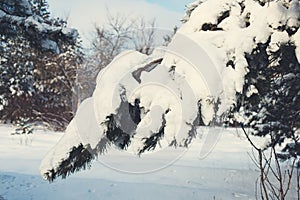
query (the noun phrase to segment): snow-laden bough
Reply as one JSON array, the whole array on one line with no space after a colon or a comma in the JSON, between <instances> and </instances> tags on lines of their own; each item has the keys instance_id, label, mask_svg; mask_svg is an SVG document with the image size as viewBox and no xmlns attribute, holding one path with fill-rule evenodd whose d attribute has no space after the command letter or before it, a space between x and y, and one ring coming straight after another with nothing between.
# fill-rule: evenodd
<instances>
[{"instance_id":1,"label":"snow-laden bough","mask_svg":"<svg viewBox=\"0 0 300 200\"><path fill-rule=\"evenodd\" d=\"M299 1L291 1L288 6L284 1L270 2L266 4L251 0L209 0L205 1L196 1L187 8L187 16L183 19L187 22L178 31L167 48L158 48L149 56L133 51L126 51L115 58L112 63L99 73L97 80L97 86L92 97L84 101L80 106L75 117L68 126L65 134L59 143L50 151L41 164L41 174L50 181L59 176L65 177L74 172L89 166L92 160L113 148L130 151L139 156L146 152L153 151L161 151L168 146L187 147L196 135L198 126L212 124L220 122L226 113L236 103L237 93L242 94L244 90L244 79L249 70L249 60L245 55L250 55L259 44L269 43L268 52L272 52L282 43L289 41L295 42L297 56L299 60L298 38L299 30L294 27L299 27ZM252 84L247 94L251 96L258 91Z\"/></svg>"}]
</instances>

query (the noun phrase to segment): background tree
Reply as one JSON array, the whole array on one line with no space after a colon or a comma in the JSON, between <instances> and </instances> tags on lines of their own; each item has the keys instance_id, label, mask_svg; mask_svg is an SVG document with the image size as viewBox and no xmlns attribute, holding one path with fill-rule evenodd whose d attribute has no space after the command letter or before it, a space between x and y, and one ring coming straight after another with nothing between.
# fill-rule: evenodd
<instances>
[{"instance_id":1,"label":"background tree","mask_svg":"<svg viewBox=\"0 0 300 200\"><path fill-rule=\"evenodd\" d=\"M129 49L136 50L147 55L151 54L157 42L155 39L156 35L155 24L155 20L146 21L145 19L141 17L134 20L127 16L108 14L106 23L103 26L95 25L94 31L95 35L92 41L91 48L81 69L79 69L78 80L80 87L80 99L82 100L92 95L96 84L96 77L100 70L104 68L119 54L123 51Z\"/></svg>"},{"instance_id":2,"label":"background tree","mask_svg":"<svg viewBox=\"0 0 300 200\"><path fill-rule=\"evenodd\" d=\"M66 27L66 22L60 19L54 19L50 17L47 2L43 0L16 0L12 1L0 0L0 18L1 24L0 37L1 41L0 46L0 70L1 74L0 79L1 84L0 93L0 115L2 121L15 123L25 117L29 123L40 121L45 123L55 129L64 129L72 117L77 106L76 99L76 84L77 70L82 60L82 54L78 34L75 29L70 29Z\"/></svg>"}]
</instances>

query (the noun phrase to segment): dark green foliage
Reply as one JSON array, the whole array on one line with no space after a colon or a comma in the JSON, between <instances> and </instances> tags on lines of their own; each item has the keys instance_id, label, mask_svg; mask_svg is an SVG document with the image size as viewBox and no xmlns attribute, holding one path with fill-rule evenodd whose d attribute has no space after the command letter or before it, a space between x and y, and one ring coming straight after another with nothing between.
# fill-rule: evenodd
<instances>
[{"instance_id":1,"label":"dark green foliage","mask_svg":"<svg viewBox=\"0 0 300 200\"><path fill-rule=\"evenodd\" d=\"M158 132L153 134L148 138L143 138L144 142L144 144L143 148L139 150L138 154L140 155L146 151L150 151L155 149L160 140L163 138L164 134L165 125L166 125L165 115L168 111L162 116L162 122L161 127L160 127Z\"/></svg>"},{"instance_id":2,"label":"dark green foliage","mask_svg":"<svg viewBox=\"0 0 300 200\"><path fill-rule=\"evenodd\" d=\"M134 105L132 105L126 101L122 100L116 115L113 114L107 117L107 123L106 121L107 129L106 136L108 139L110 141L119 148L122 149L126 149L130 143L131 136L132 138L135 133L135 130L137 126L137 125L141 120L139 102L140 102L137 98Z\"/></svg>"},{"instance_id":3,"label":"dark green foliage","mask_svg":"<svg viewBox=\"0 0 300 200\"><path fill-rule=\"evenodd\" d=\"M92 161L93 157L92 153L90 151L90 147L88 146L84 147L81 143L77 147L73 147L70 151L69 155L66 159L62 161L56 171L53 169L51 170L45 174L46 178L51 182L57 177L62 176L60 177L65 178L69 175L81 169L85 169L90 166L90 162Z\"/></svg>"},{"instance_id":4,"label":"dark green foliage","mask_svg":"<svg viewBox=\"0 0 300 200\"><path fill-rule=\"evenodd\" d=\"M139 106L140 102L140 100L139 99L135 99L134 105L129 104L128 107L129 105L129 113L130 117L135 124L137 125L141 120L141 111Z\"/></svg>"},{"instance_id":5,"label":"dark green foliage","mask_svg":"<svg viewBox=\"0 0 300 200\"><path fill-rule=\"evenodd\" d=\"M29 119L32 122L38 121L43 122L47 125L56 130L62 130L72 118L77 105L76 86L76 82L77 70L82 61L82 54L80 44L76 30L70 29L66 29L66 22L62 20L49 18L48 3L44 0L16 0L12 1L0 0L0 12L4 12L6 16L0 18L0 121L5 122L14 123L23 118Z\"/></svg>"},{"instance_id":6,"label":"dark green foliage","mask_svg":"<svg viewBox=\"0 0 300 200\"><path fill-rule=\"evenodd\" d=\"M194 138L196 138L197 132L197 128L200 126L205 126L205 125L202 118L203 118L202 114L201 105L202 100L199 100L198 103L198 113L196 118L191 126L191 130L188 133L188 137L184 140L183 145L184 147L188 147L191 143ZM170 146L177 146L177 142L175 141L174 140Z\"/></svg>"},{"instance_id":7,"label":"dark green foliage","mask_svg":"<svg viewBox=\"0 0 300 200\"><path fill-rule=\"evenodd\" d=\"M130 135L127 133L123 131L123 130L117 123L114 115L112 115L107 117L108 121L107 122L107 129L108 129L106 134L108 139L115 144L118 148L122 149L126 149L130 143Z\"/></svg>"},{"instance_id":8,"label":"dark green foliage","mask_svg":"<svg viewBox=\"0 0 300 200\"><path fill-rule=\"evenodd\" d=\"M106 137L103 137L99 142L93 150L90 146L91 145L87 145L79 144L76 148L75 146L71 148L68 157L64 160L60 162L58 167L54 169L49 170L48 172L44 174L45 178L50 182L53 182L56 178L61 177L64 179L75 172L82 170L84 170L91 167L91 162L98 157L98 155L102 154L110 147L111 143Z\"/></svg>"},{"instance_id":9,"label":"dark green foliage","mask_svg":"<svg viewBox=\"0 0 300 200\"><path fill-rule=\"evenodd\" d=\"M19 135L28 134L32 134L34 129L33 130L32 124L31 124L29 119L20 119L17 123L18 128L16 128L14 133L11 134L14 135Z\"/></svg>"},{"instance_id":10,"label":"dark green foliage","mask_svg":"<svg viewBox=\"0 0 300 200\"><path fill-rule=\"evenodd\" d=\"M246 119L245 123L253 129L253 134L260 136L269 136L271 139L265 148L280 146L286 141L289 144L282 150L291 153L290 156L300 156L298 146L299 137L296 133L300 126L300 65L297 60L295 53L295 48L294 44L290 43L281 44L278 50L274 52L267 52L268 42L265 44L258 44L257 48L250 54L245 54L249 65L249 73L246 75L243 95L238 98L237 107L241 108L236 111L238 112L243 112ZM250 86L254 86L257 90L257 93L251 95L247 95Z\"/></svg>"},{"instance_id":11,"label":"dark green foliage","mask_svg":"<svg viewBox=\"0 0 300 200\"><path fill-rule=\"evenodd\" d=\"M50 14L49 9L48 11L49 6L46 0L30 0L30 3L32 7L32 10L33 14L40 16L45 20L49 20L50 18Z\"/></svg>"},{"instance_id":12,"label":"dark green foliage","mask_svg":"<svg viewBox=\"0 0 300 200\"><path fill-rule=\"evenodd\" d=\"M11 15L14 15L20 17L25 17L29 16L33 14L31 8L30 2L26 0L0 0L0 9L7 13Z\"/></svg>"},{"instance_id":13,"label":"dark green foliage","mask_svg":"<svg viewBox=\"0 0 300 200\"><path fill-rule=\"evenodd\" d=\"M298 142L294 143L288 143L282 150L283 153L279 153L278 155L280 159L285 160L290 159L292 157L296 157L300 155L300 143ZM300 167L299 164L300 164L298 161L298 168Z\"/></svg>"},{"instance_id":14,"label":"dark green foliage","mask_svg":"<svg viewBox=\"0 0 300 200\"><path fill-rule=\"evenodd\" d=\"M228 11L226 11L222 13L221 14L217 19L217 23L216 24L208 23L204 23L201 28L201 30L206 31L222 31L223 29L217 26L222 22L222 21L228 17L229 17L230 13L229 9Z\"/></svg>"},{"instance_id":15,"label":"dark green foliage","mask_svg":"<svg viewBox=\"0 0 300 200\"><path fill-rule=\"evenodd\" d=\"M32 106L31 97L35 95L34 82L34 72L33 59L32 55L28 41L22 39L21 37L14 40L9 39L5 36L1 36L1 43L5 48L2 55L0 57L0 107L3 107L0 110L0 115L2 120L5 119L12 121L18 121L18 116L23 115L22 117L26 118L30 118L27 112L31 112ZM28 52L27 54L23 52Z\"/></svg>"}]
</instances>

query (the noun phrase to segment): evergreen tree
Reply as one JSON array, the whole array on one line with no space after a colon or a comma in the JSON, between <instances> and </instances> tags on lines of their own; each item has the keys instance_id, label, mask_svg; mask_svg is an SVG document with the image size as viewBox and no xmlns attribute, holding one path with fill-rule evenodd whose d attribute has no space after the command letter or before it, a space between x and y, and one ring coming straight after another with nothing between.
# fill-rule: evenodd
<instances>
[{"instance_id":1,"label":"evergreen tree","mask_svg":"<svg viewBox=\"0 0 300 200\"><path fill-rule=\"evenodd\" d=\"M0 79L1 84L0 93L0 112L1 120L5 122L16 122L23 118L28 118L32 121L41 121L56 129L63 129L72 117L77 105L76 84L77 69L81 62L82 53L77 31L66 27L66 22L60 19L54 19L50 18L47 1L43 0L16 0L12 1L0 0L0 18L1 22L0 39L1 39L0 48L1 53L0 60L0 70L1 74Z\"/></svg>"},{"instance_id":2,"label":"evergreen tree","mask_svg":"<svg viewBox=\"0 0 300 200\"><path fill-rule=\"evenodd\" d=\"M32 12L33 14L41 17L45 20L49 20L50 18L50 13L48 9L49 5L48 5L47 1L43 0L30 0L30 3L32 7Z\"/></svg>"},{"instance_id":3,"label":"evergreen tree","mask_svg":"<svg viewBox=\"0 0 300 200\"><path fill-rule=\"evenodd\" d=\"M273 150L285 142L289 144L281 150L288 152L281 158L299 157L299 138L297 131L299 131L299 63L296 57L296 47L299 48L299 1L255 1L251 0L239 1L220 1L216 0L206 1L199 1L188 6L185 25L178 31L172 42L176 42L177 35L182 34L195 39L194 42L200 45L209 43L208 53L211 45L213 54L220 54L216 59L224 62L219 72L214 72L205 79L220 80L226 87L222 92L225 96L204 96L198 100L198 112L190 120L186 119L181 123L192 129L185 129L183 138L175 136L174 140L168 141L168 145L177 146L188 146L197 133L196 129L200 125L204 125L204 120L212 125L217 124L222 120L228 110L233 107L229 112L230 121L235 124L240 123L249 127L254 135L271 138L270 143L264 147ZM134 132L138 124L143 120L142 116L135 121L135 125L125 131L121 130L123 123L128 121L119 119L130 117L124 114L122 107L129 107L129 113L143 113L146 109L149 113L153 108L137 104L128 106L126 95L126 83L130 85L129 91L133 91L131 86L141 82L140 77L135 75L140 71L148 71L147 80L151 79L151 69L160 70L160 64L170 66L168 73L165 77L162 70L160 75L169 82L174 81L172 71L182 67L184 72L188 72L188 65L181 65L180 58L175 57L178 61L171 57L165 56L157 60L150 56L139 64L135 64L129 68L140 67L136 71L127 70L134 78L122 80L122 87L119 91L121 101L120 105L108 111L101 121L96 122L101 128L101 137L95 147L95 140L87 141L84 145L80 139L70 144L69 138L79 133L74 131L77 122L85 119L87 113L78 112L65 137L49 155L63 154L59 159L48 156L41 171L47 180L52 180L59 176L65 177L74 172L89 166L91 161L99 155L107 146L114 145L118 148L126 150L133 143L138 141L140 145L137 149L138 155L157 148L162 140L173 133L165 131L165 127L174 126L174 121L169 121L166 115L172 113L172 109L167 109L160 115L156 113L155 118L161 119L156 125L157 129L141 139L137 137L140 132ZM94 94L81 108L87 110L92 114L103 114L101 105L95 102L106 102L108 98L100 91L107 85L113 88L120 88L120 82L114 80L110 85L109 78L105 79L105 74L101 74L104 78L97 83L103 87L96 87ZM120 61L110 67L111 72L125 66ZM264 19L260 19L260 12L272 13L276 11L276 16L264 15ZM211 13L203 14L209 6L215 6L216 10ZM151 98L140 93L136 100ZM188 52L191 46L187 45L179 46ZM185 91L178 83L178 91ZM70 145L62 151L60 147L66 145ZM188 78L188 73L183 73L182 77ZM202 66L204 62L198 61L197 65ZM182 94L181 99L187 99ZM113 77L110 73L107 77ZM194 84L192 88L198 88ZM153 77L158 75L154 72ZM219 79L220 74L224 77ZM117 82L117 86L112 86Z\"/></svg>"},{"instance_id":4,"label":"evergreen tree","mask_svg":"<svg viewBox=\"0 0 300 200\"><path fill-rule=\"evenodd\" d=\"M253 50L252 54L246 55L250 71L247 75L242 98L238 98L240 107L238 112L243 114L246 119L245 122L246 126L253 128L253 134L260 136L270 136L271 139L269 143L265 148L280 146L283 142L294 143L293 145L288 144L283 150L292 153L286 156L300 156L299 142L299 137L297 134L299 127L300 113L300 91L300 66L295 54L295 45L292 43L281 44L278 50L274 52L268 52L269 42L265 44L259 44L257 48ZM258 91L250 95L249 93L254 88Z\"/></svg>"},{"instance_id":5,"label":"evergreen tree","mask_svg":"<svg viewBox=\"0 0 300 200\"><path fill-rule=\"evenodd\" d=\"M21 114L24 117L29 117L28 114L30 112L32 103L31 100L35 92L34 85L34 70L33 63L31 58L28 42L21 37L14 39L8 39L3 35L1 43L6 48L1 52L0 79L0 90L1 118L13 121L16 121ZM24 52L28 52L28 54L24 54Z\"/></svg>"}]
</instances>

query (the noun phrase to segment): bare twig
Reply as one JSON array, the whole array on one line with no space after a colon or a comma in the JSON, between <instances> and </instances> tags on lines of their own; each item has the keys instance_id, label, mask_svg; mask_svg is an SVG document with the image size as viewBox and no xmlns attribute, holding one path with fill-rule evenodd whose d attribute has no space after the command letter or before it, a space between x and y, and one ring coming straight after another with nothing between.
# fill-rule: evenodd
<instances>
[{"instance_id":1,"label":"bare twig","mask_svg":"<svg viewBox=\"0 0 300 200\"><path fill-rule=\"evenodd\" d=\"M252 141L249 136L244 127L242 125L242 129L247 139L250 143L253 148L258 152L259 156L260 175L260 180L262 189L261 190L261 196L263 200L265 200L263 199L269 200L269 197L265 183L265 176L263 164L263 158L262 149L258 148Z\"/></svg>"},{"instance_id":2,"label":"bare twig","mask_svg":"<svg viewBox=\"0 0 300 200\"><path fill-rule=\"evenodd\" d=\"M295 166L295 165L297 158L294 158L294 159L291 166L291 170L287 170L288 180L287 187L283 194L284 199L285 198L287 194L290 189L292 178Z\"/></svg>"},{"instance_id":3,"label":"bare twig","mask_svg":"<svg viewBox=\"0 0 300 200\"><path fill-rule=\"evenodd\" d=\"M299 159L297 162L297 167L296 165L297 169L297 194L299 200L300 198L300 176L299 163Z\"/></svg>"}]
</instances>

